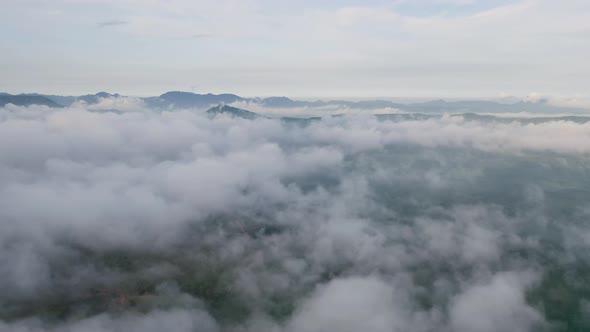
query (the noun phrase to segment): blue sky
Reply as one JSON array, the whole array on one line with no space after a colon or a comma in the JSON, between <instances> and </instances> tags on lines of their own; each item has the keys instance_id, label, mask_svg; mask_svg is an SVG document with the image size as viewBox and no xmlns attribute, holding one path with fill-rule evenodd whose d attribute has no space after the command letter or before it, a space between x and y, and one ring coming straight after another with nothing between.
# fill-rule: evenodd
<instances>
[{"instance_id":1,"label":"blue sky","mask_svg":"<svg viewBox=\"0 0 590 332\"><path fill-rule=\"evenodd\" d=\"M531 92L556 95L583 96L588 93L590 46L590 2L583 0L554 1L544 0L399 0L395 1L311 0L297 1L275 0L0 0L3 9L0 15L0 92L88 93L105 90L135 95L157 94L169 90L183 90L199 92L230 92L257 96L280 95L311 97L493 97L503 95L525 95Z\"/></svg>"}]
</instances>

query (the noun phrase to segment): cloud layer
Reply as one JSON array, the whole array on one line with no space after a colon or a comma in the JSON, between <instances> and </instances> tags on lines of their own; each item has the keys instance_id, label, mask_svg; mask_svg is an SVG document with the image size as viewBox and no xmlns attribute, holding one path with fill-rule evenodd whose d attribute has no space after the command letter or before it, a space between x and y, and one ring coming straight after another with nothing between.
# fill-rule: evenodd
<instances>
[{"instance_id":1,"label":"cloud layer","mask_svg":"<svg viewBox=\"0 0 590 332\"><path fill-rule=\"evenodd\" d=\"M565 121L547 121L534 124L491 122L452 116L422 120L379 119L371 115L331 116L304 126L271 119L248 120L219 115L213 119L198 111L153 112L130 100L104 100L100 109L81 104L62 109L8 106L0 111L0 331L132 331L136 330L219 331L438 331L458 332L519 331L588 327L587 271L588 205L588 124Z\"/></svg>"}]
</instances>

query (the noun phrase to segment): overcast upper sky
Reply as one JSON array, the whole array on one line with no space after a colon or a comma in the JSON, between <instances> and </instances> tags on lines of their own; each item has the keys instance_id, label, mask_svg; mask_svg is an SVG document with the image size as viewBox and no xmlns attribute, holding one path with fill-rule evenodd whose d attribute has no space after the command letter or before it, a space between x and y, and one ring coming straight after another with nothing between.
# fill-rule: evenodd
<instances>
[{"instance_id":1,"label":"overcast upper sky","mask_svg":"<svg viewBox=\"0 0 590 332\"><path fill-rule=\"evenodd\" d=\"M202 92L230 92L248 96L282 95L300 97L490 97L505 95L526 95L532 92L551 95L588 97L590 89L590 0L310 0L0 0L0 90L13 93L30 92L77 94L95 92L103 90L133 95L154 95L170 90Z\"/></svg>"}]
</instances>

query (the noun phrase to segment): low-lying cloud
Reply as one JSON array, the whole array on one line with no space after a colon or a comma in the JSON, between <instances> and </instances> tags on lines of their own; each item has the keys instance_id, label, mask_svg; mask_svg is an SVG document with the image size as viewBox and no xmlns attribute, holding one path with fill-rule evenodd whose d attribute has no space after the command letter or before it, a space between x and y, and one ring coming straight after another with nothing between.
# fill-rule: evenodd
<instances>
[{"instance_id":1,"label":"low-lying cloud","mask_svg":"<svg viewBox=\"0 0 590 332\"><path fill-rule=\"evenodd\" d=\"M587 277L588 197L589 123L563 120L533 123L474 120L460 115L424 119L380 118L368 114L330 117L304 124L288 124L275 119L248 120L221 115L211 118L203 112L183 110L154 112L131 100L103 100L98 106L78 104L62 109L6 106L0 114L0 331L282 331L286 332L353 331L462 332L568 330L588 327L588 288L581 280Z\"/></svg>"}]
</instances>

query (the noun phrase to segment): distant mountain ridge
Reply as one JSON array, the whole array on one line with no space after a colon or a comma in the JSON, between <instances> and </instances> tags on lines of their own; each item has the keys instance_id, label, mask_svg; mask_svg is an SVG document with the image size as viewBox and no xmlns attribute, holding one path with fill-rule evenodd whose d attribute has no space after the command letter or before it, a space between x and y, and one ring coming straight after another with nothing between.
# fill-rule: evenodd
<instances>
[{"instance_id":1,"label":"distant mountain ridge","mask_svg":"<svg viewBox=\"0 0 590 332\"><path fill-rule=\"evenodd\" d=\"M547 115L538 109L547 108L560 109L543 103L518 102L511 104L505 104L488 101L463 101L451 102L439 100L424 103L406 104L398 104L385 101L341 102L340 106L362 109L363 106L369 109L373 105L397 105L408 113L387 113L375 114L376 118L380 120L398 121L438 119L446 115L461 117L467 121L507 123L518 122L524 124L534 124L552 121L570 121L578 123L590 123L590 114L588 110L578 115ZM211 117L221 115L250 120L261 119L272 119L280 121L286 125L306 126L323 118L319 116L313 117L292 117L284 116L270 117L247 110L229 105L223 102L244 101L259 104L274 105L274 107L298 107L286 105L328 105L339 101L323 102L314 102L296 101L283 97L273 97L264 99L254 98L243 98L236 95L228 94L216 95L212 94L200 95L178 92L171 92L158 97L150 97L160 99L160 107L176 107L179 96L186 108L203 109L208 103L222 101L216 105L207 109L205 113ZM77 102L92 104L99 102L103 98L120 98L124 96L102 92L94 95L72 96L57 96L34 94L11 95L6 93L0 93L0 107L12 104L19 106L41 105L49 107L62 108ZM508 113L511 108L514 112L523 111L534 112L543 116L539 117L523 117L513 116L507 117L482 114L468 110L479 107L482 112L491 113L502 111ZM119 112L115 108L106 110L91 110L95 112ZM343 115L330 113L329 116L338 117ZM61 100L65 105L58 104L55 100ZM571 111L577 109L567 108L561 108ZM159 109L158 105L149 107ZM163 103L162 100L172 104ZM200 105L193 107L189 105Z\"/></svg>"},{"instance_id":2,"label":"distant mountain ridge","mask_svg":"<svg viewBox=\"0 0 590 332\"><path fill-rule=\"evenodd\" d=\"M455 117L460 117L467 121L506 123L517 122L523 124L535 124L554 121L569 121L579 123L590 123L590 116L556 116L530 117L505 117L472 113L456 113L449 115ZM249 120L262 119L270 119L279 120L285 124L306 125L322 119L321 117L280 117L272 118L254 112L226 105L221 104L207 110L206 113L212 117L219 115L228 115L234 118L241 118ZM449 116L443 114L405 113L395 113L391 114L375 114L375 117L380 120L399 121L422 121L432 119L440 119L444 116ZM344 116L341 114L332 114L329 116L336 117Z\"/></svg>"},{"instance_id":3,"label":"distant mountain ridge","mask_svg":"<svg viewBox=\"0 0 590 332\"><path fill-rule=\"evenodd\" d=\"M18 106L24 106L39 105L57 108L64 107L53 100L49 98L39 95L20 95L0 94L0 107L4 107L8 104L12 104Z\"/></svg>"},{"instance_id":4,"label":"distant mountain ridge","mask_svg":"<svg viewBox=\"0 0 590 332\"><path fill-rule=\"evenodd\" d=\"M63 107L70 106L76 102L83 102L87 104L96 104L102 99L124 97L118 94L113 94L105 92L98 92L100 93L77 96L46 95L35 93L26 93L17 95L13 95L5 93L0 93L0 107L10 103L19 106L42 105L52 107ZM2 99L7 102L4 104L2 103Z\"/></svg>"},{"instance_id":5,"label":"distant mountain ridge","mask_svg":"<svg viewBox=\"0 0 590 332\"><path fill-rule=\"evenodd\" d=\"M263 98L247 98L232 94L198 94L190 92L170 91L156 97L140 98L148 108L158 110L191 109L200 109L205 110L218 105L230 105L235 103L252 104L269 108L340 108L358 110L368 110L393 109L405 112L434 114L441 113L507 113L528 112L541 114L546 113L589 113L590 108L555 106L544 100L534 102L526 101L517 101L510 103L485 100L464 100L456 101L436 100L414 103L402 103L386 100L346 101L345 100L311 101L295 100L282 96ZM106 98L124 98L125 96L103 92L80 96L61 96L57 95L27 94L12 95L0 92L0 105L13 104L21 106L40 105L51 107L66 107L78 102L89 104L95 104Z\"/></svg>"}]
</instances>

